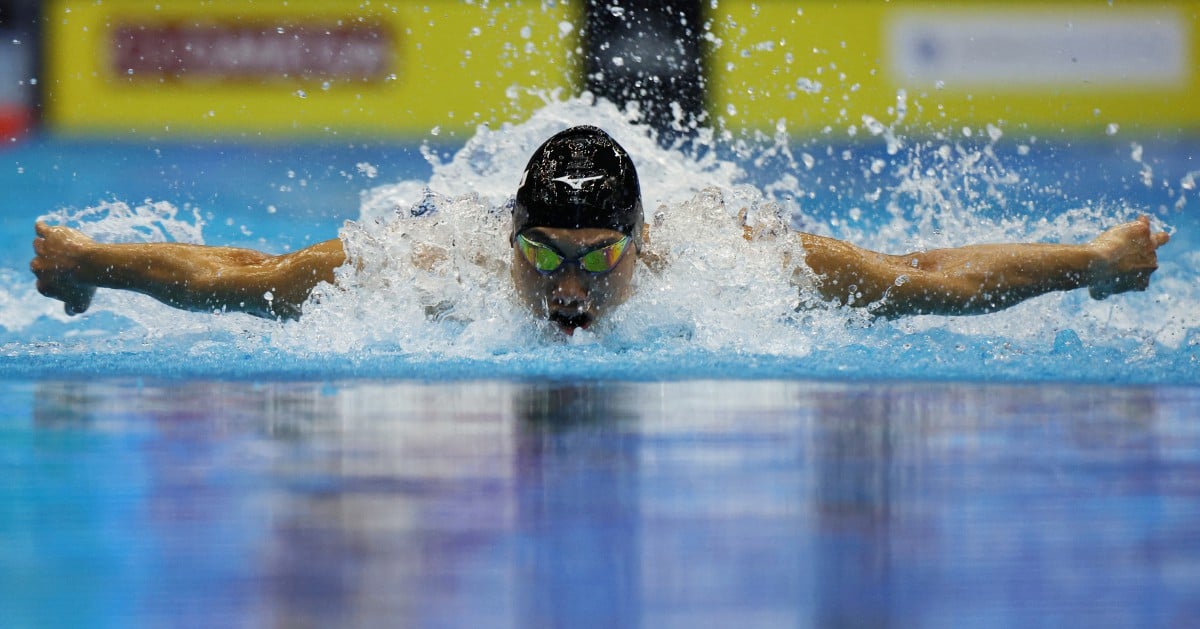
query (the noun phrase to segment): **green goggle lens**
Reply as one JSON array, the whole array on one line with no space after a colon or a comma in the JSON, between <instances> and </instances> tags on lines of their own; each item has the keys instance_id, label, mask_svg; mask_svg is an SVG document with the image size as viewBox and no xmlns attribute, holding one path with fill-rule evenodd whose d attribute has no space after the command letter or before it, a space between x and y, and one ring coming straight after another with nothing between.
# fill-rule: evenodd
<instances>
[{"instance_id":1,"label":"green goggle lens","mask_svg":"<svg viewBox=\"0 0 1200 629\"><path fill-rule=\"evenodd\" d=\"M586 252L576 260L583 269L592 273L603 273L612 270L621 259L630 242L630 238L626 235L621 240L606 246ZM518 247L524 258L537 270L542 273L550 273L558 270L563 263L568 261L550 246L528 240L522 235L518 235L516 239Z\"/></svg>"}]
</instances>

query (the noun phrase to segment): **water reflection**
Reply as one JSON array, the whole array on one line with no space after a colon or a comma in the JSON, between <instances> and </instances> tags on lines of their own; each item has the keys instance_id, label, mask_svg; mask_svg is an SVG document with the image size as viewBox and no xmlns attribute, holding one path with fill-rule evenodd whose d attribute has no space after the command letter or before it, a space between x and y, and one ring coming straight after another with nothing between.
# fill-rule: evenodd
<instances>
[{"instance_id":1,"label":"water reflection","mask_svg":"<svg viewBox=\"0 0 1200 629\"><path fill-rule=\"evenodd\" d=\"M640 564L639 461L637 390L629 384L595 385L552 384L524 386L515 392L512 405L519 437L515 461L516 480L521 490L516 500L520 576L518 590L517 626L564 626L585 617L592 626L619 627L636 626L639 616Z\"/></svg>"},{"instance_id":2,"label":"water reflection","mask_svg":"<svg viewBox=\"0 0 1200 629\"><path fill-rule=\"evenodd\" d=\"M1200 573L1199 433L1192 416L1200 391L1183 389L739 382L633 383L423 383L41 382L27 389L7 384L10 409L0 416L0 458L10 470L0 492L0 586L20 624L105 618L178 626L188 610L204 610L202 625L582 626L771 626L1024 624L1062 615L1085 621L1174 619L1196 612L1193 574ZM68 581L74 613L57 604Z\"/></svg>"},{"instance_id":3,"label":"water reflection","mask_svg":"<svg viewBox=\"0 0 1200 629\"><path fill-rule=\"evenodd\" d=\"M813 486L812 498L816 514L817 529L827 542L815 546L813 561L817 602L815 625L828 627L855 626L885 627L892 616L891 601L887 591L888 577L892 570L891 519L896 466L893 457L896 438L911 427L903 425L896 398L874 395L818 395L817 400L819 418L818 446L812 454Z\"/></svg>"}]
</instances>

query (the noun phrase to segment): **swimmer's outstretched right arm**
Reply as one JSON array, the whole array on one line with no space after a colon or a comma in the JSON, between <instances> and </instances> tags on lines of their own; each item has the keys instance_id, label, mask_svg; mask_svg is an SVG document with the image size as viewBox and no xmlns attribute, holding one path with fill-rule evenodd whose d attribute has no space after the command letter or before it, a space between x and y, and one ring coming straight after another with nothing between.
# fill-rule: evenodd
<instances>
[{"instance_id":1,"label":"swimmer's outstretched right arm","mask_svg":"<svg viewBox=\"0 0 1200 629\"><path fill-rule=\"evenodd\" d=\"M969 315L993 312L1045 293L1085 288L1097 299L1132 290L1145 290L1157 265L1156 250L1170 241L1167 233L1153 231L1146 216L1111 228L1085 244L1021 243L976 245L891 256L863 249L846 242L808 234L798 234L806 253L805 263L819 278L818 289L825 298L842 303L871 307L876 314L889 317L917 314Z\"/></svg>"},{"instance_id":2,"label":"swimmer's outstretched right arm","mask_svg":"<svg viewBox=\"0 0 1200 629\"><path fill-rule=\"evenodd\" d=\"M37 288L43 295L63 301L68 315L87 311L96 288L115 288L143 293L177 308L196 311L238 311L262 317L292 319L299 317L302 305L318 282L334 282L334 270L345 263L346 257L340 240L332 239L289 254L271 255L247 249L167 243L102 244L76 230L37 222L34 244L35 256L29 267L37 277Z\"/></svg>"}]
</instances>

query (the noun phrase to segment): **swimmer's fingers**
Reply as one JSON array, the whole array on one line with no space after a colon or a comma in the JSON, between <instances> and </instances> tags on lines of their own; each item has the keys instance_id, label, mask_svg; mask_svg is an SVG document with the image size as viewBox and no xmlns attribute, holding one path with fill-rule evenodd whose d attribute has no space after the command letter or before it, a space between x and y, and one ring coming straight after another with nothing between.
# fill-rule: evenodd
<instances>
[{"instance_id":1,"label":"swimmer's fingers","mask_svg":"<svg viewBox=\"0 0 1200 629\"><path fill-rule=\"evenodd\" d=\"M52 270L46 270L42 264L40 258L35 258L31 263L31 269L37 278L36 285L37 290L43 295L64 302L64 309L67 315L75 315L83 313L89 308L96 289L92 286L79 283L71 279L68 274Z\"/></svg>"},{"instance_id":2,"label":"swimmer's fingers","mask_svg":"<svg viewBox=\"0 0 1200 629\"><path fill-rule=\"evenodd\" d=\"M78 281L76 275L80 268L79 256L81 248L92 240L86 236L68 227L50 226L40 221L35 224L36 237L33 242L35 256L30 263L30 269L37 278L36 287L41 294L64 302L64 309L69 316L79 314L89 309L96 287Z\"/></svg>"},{"instance_id":3,"label":"swimmer's fingers","mask_svg":"<svg viewBox=\"0 0 1200 629\"><path fill-rule=\"evenodd\" d=\"M84 312L89 308L96 289L92 286L83 285L69 280L60 274L40 272L35 269L35 274L38 278L36 282L37 290L43 295L63 302L66 314L73 316Z\"/></svg>"},{"instance_id":4,"label":"swimmer's fingers","mask_svg":"<svg viewBox=\"0 0 1200 629\"><path fill-rule=\"evenodd\" d=\"M1170 239L1170 234L1164 231L1160 231L1152 235L1153 243L1154 248L1156 249L1168 243Z\"/></svg>"},{"instance_id":5,"label":"swimmer's fingers","mask_svg":"<svg viewBox=\"0 0 1200 629\"><path fill-rule=\"evenodd\" d=\"M1155 251L1160 247L1168 243L1170 239L1170 234L1164 231L1154 232L1150 223L1150 219L1148 215L1140 215L1131 225L1136 225L1137 239L1145 238L1151 252Z\"/></svg>"},{"instance_id":6,"label":"swimmer's fingers","mask_svg":"<svg viewBox=\"0 0 1200 629\"><path fill-rule=\"evenodd\" d=\"M1089 293L1092 298L1102 300L1112 295L1132 291L1144 291L1148 289L1153 270L1130 273L1110 280L1092 283L1089 287Z\"/></svg>"},{"instance_id":7,"label":"swimmer's fingers","mask_svg":"<svg viewBox=\"0 0 1200 629\"><path fill-rule=\"evenodd\" d=\"M95 292L95 287L88 287L87 289L76 292L64 298L61 298L64 303L64 311L67 315L72 316L78 315L87 311L90 305Z\"/></svg>"},{"instance_id":8,"label":"swimmer's fingers","mask_svg":"<svg viewBox=\"0 0 1200 629\"><path fill-rule=\"evenodd\" d=\"M51 226L40 221L35 224L36 236L32 243L38 268L34 268L34 272L43 271L74 271L80 267L87 250L95 243L92 239L79 231L65 226Z\"/></svg>"},{"instance_id":9,"label":"swimmer's fingers","mask_svg":"<svg viewBox=\"0 0 1200 629\"><path fill-rule=\"evenodd\" d=\"M1094 266L1092 280L1089 284L1089 292L1093 298L1102 299L1114 294L1130 291L1144 291L1149 287L1151 275L1158 269L1156 250L1171 239L1166 232L1152 232L1148 216L1142 215L1137 220L1110 228L1091 243L1097 253L1097 261Z\"/></svg>"}]
</instances>

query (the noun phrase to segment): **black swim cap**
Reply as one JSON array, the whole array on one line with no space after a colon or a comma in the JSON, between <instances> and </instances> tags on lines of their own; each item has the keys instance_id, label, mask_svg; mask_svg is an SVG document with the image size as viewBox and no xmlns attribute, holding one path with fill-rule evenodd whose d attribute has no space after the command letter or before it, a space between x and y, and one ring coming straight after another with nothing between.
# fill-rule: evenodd
<instances>
[{"instance_id":1,"label":"black swim cap","mask_svg":"<svg viewBox=\"0 0 1200 629\"><path fill-rule=\"evenodd\" d=\"M567 228L607 228L629 235L638 243L641 238L643 213L638 176L630 156L616 141L601 129L591 126L576 126L554 135L534 152L523 175L513 207L513 236L531 227Z\"/></svg>"}]
</instances>

